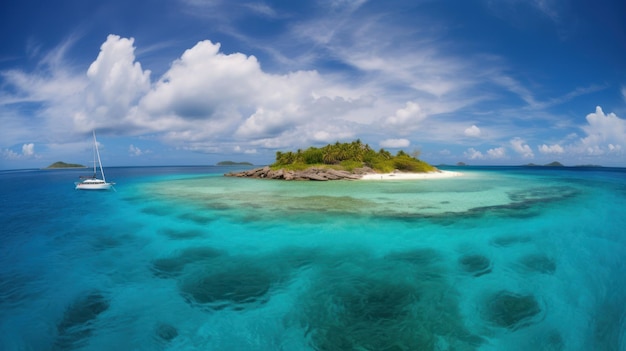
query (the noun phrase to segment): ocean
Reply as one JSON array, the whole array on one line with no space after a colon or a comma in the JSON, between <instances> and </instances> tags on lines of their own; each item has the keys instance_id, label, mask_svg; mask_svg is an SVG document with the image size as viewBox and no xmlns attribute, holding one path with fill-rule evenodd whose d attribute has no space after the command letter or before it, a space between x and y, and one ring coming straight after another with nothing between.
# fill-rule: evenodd
<instances>
[{"instance_id":1,"label":"ocean","mask_svg":"<svg viewBox=\"0 0 626 351\"><path fill-rule=\"evenodd\" d=\"M0 350L405 350L626 350L626 168L449 167L464 174L460 177L425 180L377 181L292 182L226 177L222 175L242 167L108 167L107 180L116 182L116 191L94 192L73 190L81 170L28 170L0 171Z\"/></svg>"}]
</instances>

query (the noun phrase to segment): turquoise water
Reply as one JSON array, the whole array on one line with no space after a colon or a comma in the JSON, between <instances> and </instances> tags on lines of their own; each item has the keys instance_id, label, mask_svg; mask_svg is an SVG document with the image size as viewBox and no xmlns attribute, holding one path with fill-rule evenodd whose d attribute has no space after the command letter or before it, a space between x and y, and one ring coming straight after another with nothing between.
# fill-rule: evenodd
<instances>
[{"instance_id":1,"label":"turquoise water","mask_svg":"<svg viewBox=\"0 0 626 351\"><path fill-rule=\"evenodd\" d=\"M0 350L519 350L626 350L626 169L592 168L462 168L464 176L450 179L399 181L287 182L222 177L234 168L208 167L153 167L145 168L110 168L107 178L117 182L117 192L75 192L73 183L81 171L0 171Z\"/></svg>"}]
</instances>

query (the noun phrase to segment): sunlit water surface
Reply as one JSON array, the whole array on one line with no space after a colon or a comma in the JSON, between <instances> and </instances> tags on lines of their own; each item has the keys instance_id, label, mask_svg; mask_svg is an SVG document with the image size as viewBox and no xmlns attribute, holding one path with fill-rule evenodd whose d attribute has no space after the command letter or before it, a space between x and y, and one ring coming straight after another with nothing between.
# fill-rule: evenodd
<instances>
[{"instance_id":1,"label":"sunlit water surface","mask_svg":"<svg viewBox=\"0 0 626 351\"><path fill-rule=\"evenodd\" d=\"M524 350L626 350L626 170L601 168L462 168L463 177L433 180L381 181L290 182L222 177L233 168L207 167L158 167L150 168L110 168L108 178L117 182L117 192L86 192L73 190L73 182L81 171L0 171L0 350Z\"/></svg>"}]
</instances>

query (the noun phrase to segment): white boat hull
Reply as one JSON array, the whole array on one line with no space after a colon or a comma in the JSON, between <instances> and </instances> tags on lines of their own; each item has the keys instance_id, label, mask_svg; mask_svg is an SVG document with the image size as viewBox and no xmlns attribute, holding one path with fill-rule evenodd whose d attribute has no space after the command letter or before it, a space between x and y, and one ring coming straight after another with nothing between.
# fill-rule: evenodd
<instances>
[{"instance_id":1,"label":"white boat hull","mask_svg":"<svg viewBox=\"0 0 626 351\"><path fill-rule=\"evenodd\" d=\"M88 181L79 182L75 182L76 186L75 189L78 190L109 190L113 187L113 183L108 183L101 181L99 182L95 182L87 180Z\"/></svg>"}]
</instances>

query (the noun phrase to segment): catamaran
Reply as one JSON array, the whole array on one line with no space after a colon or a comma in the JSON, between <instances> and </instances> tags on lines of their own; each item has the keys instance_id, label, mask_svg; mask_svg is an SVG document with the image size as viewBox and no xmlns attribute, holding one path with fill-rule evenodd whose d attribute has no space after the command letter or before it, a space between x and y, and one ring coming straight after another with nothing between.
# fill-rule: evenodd
<instances>
[{"instance_id":1,"label":"catamaran","mask_svg":"<svg viewBox=\"0 0 626 351\"><path fill-rule=\"evenodd\" d=\"M94 147L94 162L93 160L94 167L93 172L94 172L93 176L89 177L81 177L82 181L78 182L75 182L75 189L80 190L105 190L114 189L113 186L115 183L106 181L105 175L103 170L99 152L97 143L96 139L95 130L93 131ZM96 157L99 166L102 179L97 179L96 161Z\"/></svg>"}]
</instances>

